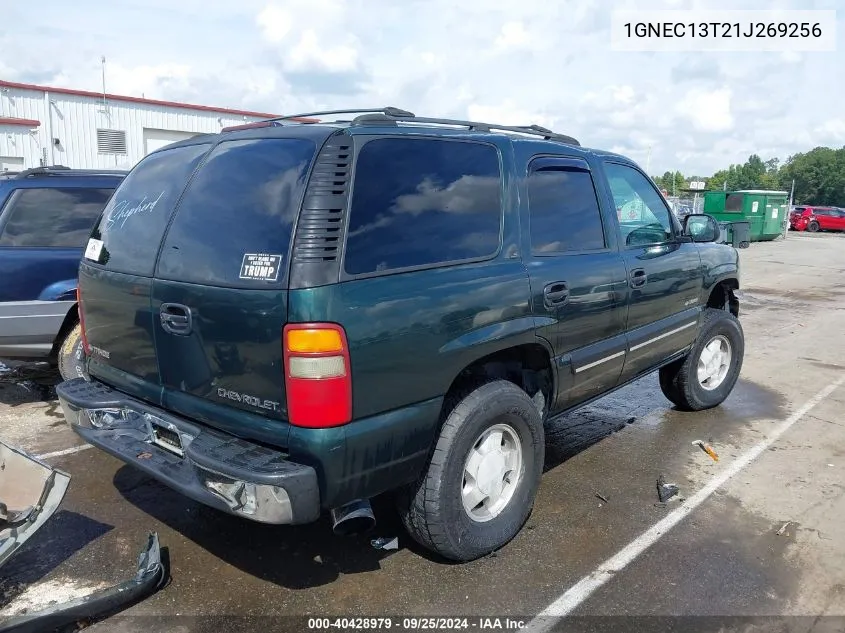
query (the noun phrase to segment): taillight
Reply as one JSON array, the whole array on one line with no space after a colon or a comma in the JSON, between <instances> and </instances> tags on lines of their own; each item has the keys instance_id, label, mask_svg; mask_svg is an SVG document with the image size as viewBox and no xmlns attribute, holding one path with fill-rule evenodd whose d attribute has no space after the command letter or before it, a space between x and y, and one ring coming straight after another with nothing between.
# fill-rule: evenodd
<instances>
[{"instance_id":1,"label":"taillight","mask_svg":"<svg viewBox=\"0 0 845 633\"><path fill-rule=\"evenodd\" d=\"M87 338L84 316L83 306L79 287L77 287L76 295L78 316L79 316L81 334L83 350L87 357L90 353L90 349Z\"/></svg>"},{"instance_id":2,"label":"taillight","mask_svg":"<svg viewBox=\"0 0 845 633\"><path fill-rule=\"evenodd\" d=\"M286 393L289 422L297 426L319 428L338 426L350 422L352 417L352 390L350 356L345 332L340 325L326 323L286 324L283 334L283 347Z\"/></svg>"}]
</instances>

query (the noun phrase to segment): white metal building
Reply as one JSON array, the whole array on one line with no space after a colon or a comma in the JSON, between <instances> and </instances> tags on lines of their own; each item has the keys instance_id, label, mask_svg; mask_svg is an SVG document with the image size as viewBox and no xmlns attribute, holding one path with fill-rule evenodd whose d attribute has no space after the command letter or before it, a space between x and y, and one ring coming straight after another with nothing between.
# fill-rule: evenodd
<instances>
[{"instance_id":1,"label":"white metal building","mask_svg":"<svg viewBox=\"0 0 845 633\"><path fill-rule=\"evenodd\" d=\"M219 132L222 127L278 116L273 114L211 107L133 97L9 82L0 80L0 170L16 170L43 165L63 165L73 168L128 169L150 152L167 144L202 133Z\"/></svg>"}]
</instances>

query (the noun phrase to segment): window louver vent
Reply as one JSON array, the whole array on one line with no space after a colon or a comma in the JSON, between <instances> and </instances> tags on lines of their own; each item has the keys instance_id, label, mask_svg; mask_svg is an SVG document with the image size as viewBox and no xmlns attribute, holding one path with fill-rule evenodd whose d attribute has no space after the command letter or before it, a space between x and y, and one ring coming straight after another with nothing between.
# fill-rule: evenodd
<instances>
[{"instance_id":1,"label":"window louver vent","mask_svg":"<svg viewBox=\"0 0 845 633\"><path fill-rule=\"evenodd\" d=\"M316 161L306 193L296 232L293 260L297 263L309 263L332 262L338 259L346 211L352 160L352 139L345 135L340 135L326 143Z\"/></svg>"},{"instance_id":2,"label":"window louver vent","mask_svg":"<svg viewBox=\"0 0 845 633\"><path fill-rule=\"evenodd\" d=\"M98 153L111 154L127 154L126 132L121 130L97 129L97 141Z\"/></svg>"}]
</instances>

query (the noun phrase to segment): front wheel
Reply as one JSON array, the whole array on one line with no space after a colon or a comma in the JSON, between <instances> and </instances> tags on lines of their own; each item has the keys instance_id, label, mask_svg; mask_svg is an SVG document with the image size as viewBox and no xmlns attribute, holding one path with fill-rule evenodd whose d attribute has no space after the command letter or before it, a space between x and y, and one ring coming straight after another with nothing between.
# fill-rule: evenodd
<instances>
[{"instance_id":1,"label":"front wheel","mask_svg":"<svg viewBox=\"0 0 845 633\"><path fill-rule=\"evenodd\" d=\"M659 372L660 386L665 396L681 410L696 411L710 408L720 405L732 391L738 379L744 356L744 334L738 319L729 312L708 308L704 313L701 331L690 353L684 358L661 368Z\"/></svg>"},{"instance_id":2,"label":"front wheel","mask_svg":"<svg viewBox=\"0 0 845 633\"><path fill-rule=\"evenodd\" d=\"M68 380L79 377L84 377L84 353L82 343L81 326L77 323L66 335L61 342L58 352L58 368L61 375L64 380Z\"/></svg>"},{"instance_id":3,"label":"front wheel","mask_svg":"<svg viewBox=\"0 0 845 633\"><path fill-rule=\"evenodd\" d=\"M812 232L818 232L820 229L820 225L815 221L809 223L807 227L807 231Z\"/></svg>"},{"instance_id":4,"label":"front wheel","mask_svg":"<svg viewBox=\"0 0 845 633\"><path fill-rule=\"evenodd\" d=\"M410 535L423 546L449 559L460 561L473 560L504 546L518 533L531 512L542 474L545 448L543 426L536 404L524 391L512 383L499 380L482 385L461 399L449 414L443 426L427 470L415 484L402 491L398 498L400 515Z\"/></svg>"}]
</instances>

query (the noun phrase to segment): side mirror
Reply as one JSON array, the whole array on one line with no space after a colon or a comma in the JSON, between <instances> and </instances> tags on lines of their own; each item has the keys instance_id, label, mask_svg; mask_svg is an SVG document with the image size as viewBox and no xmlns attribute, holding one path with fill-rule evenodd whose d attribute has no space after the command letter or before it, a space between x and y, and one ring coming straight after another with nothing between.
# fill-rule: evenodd
<instances>
[{"instance_id":1,"label":"side mirror","mask_svg":"<svg viewBox=\"0 0 845 633\"><path fill-rule=\"evenodd\" d=\"M690 237L693 242L699 243L716 242L720 238L721 230L716 220L711 216L703 214L690 214L685 217L683 221L683 235Z\"/></svg>"}]
</instances>

